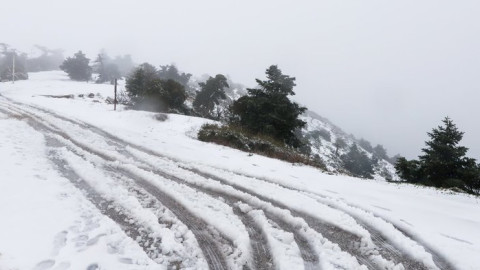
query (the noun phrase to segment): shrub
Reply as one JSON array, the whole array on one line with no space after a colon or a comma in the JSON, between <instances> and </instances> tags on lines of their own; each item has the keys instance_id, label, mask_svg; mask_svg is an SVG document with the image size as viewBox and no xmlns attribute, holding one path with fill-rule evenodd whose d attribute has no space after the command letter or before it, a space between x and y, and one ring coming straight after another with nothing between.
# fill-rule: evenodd
<instances>
[{"instance_id":1,"label":"shrub","mask_svg":"<svg viewBox=\"0 0 480 270\"><path fill-rule=\"evenodd\" d=\"M313 166L321 169L326 170L326 167L320 159L312 159L295 151L291 148L285 147L283 143L276 140L273 137L253 135L238 127L224 126L220 126L213 124L204 124L201 128L198 134L198 139L207 142L211 142L244 151L255 153L266 156L294 163L301 163Z\"/></svg>"}]
</instances>

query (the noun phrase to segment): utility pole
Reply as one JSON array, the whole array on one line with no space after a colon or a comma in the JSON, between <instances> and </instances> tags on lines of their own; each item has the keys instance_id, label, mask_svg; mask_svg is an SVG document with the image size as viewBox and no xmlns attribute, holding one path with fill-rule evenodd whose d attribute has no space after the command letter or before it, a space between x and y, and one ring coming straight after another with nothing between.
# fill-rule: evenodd
<instances>
[{"instance_id":1,"label":"utility pole","mask_svg":"<svg viewBox=\"0 0 480 270\"><path fill-rule=\"evenodd\" d=\"M115 79L114 86L114 110L116 110L117 98L117 79Z\"/></svg>"}]
</instances>

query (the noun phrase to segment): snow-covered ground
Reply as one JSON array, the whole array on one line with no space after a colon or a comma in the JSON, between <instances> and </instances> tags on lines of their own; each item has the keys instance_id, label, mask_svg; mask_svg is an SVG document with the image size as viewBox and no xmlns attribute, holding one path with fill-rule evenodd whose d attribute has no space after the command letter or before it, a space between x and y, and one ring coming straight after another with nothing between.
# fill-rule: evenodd
<instances>
[{"instance_id":1,"label":"snow-covered ground","mask_svg":"<svg viewBox=\"0 0 480 270\"><path fill-rule=\"evenodd\" d=\"M154 113L125 110L121 105L113 112L113 106L103 101L113 94L113 86L71 81L63 72L30 73L30 80L11 83L0 83L0 94L12 100L45 108L69 119L76 119L97 127L132 145L124 149L84 126L64 120L43 111L0 98L0 269L165 269L174 265L187 269L207 269L209 262L197 233L189 224L203 224L217 242L229 268L239 268L246 263L253 268L250 229L257 229L265 238L273 258L272 263L279 269L303 269L302 245L292 239L304 236L317 256L322 269L366 269L354 259L364 253L367 259L388 269L409 269L383 254L374 235L376 231L409 258L422 263L426 269L442 269L432 252L446 258L455 269L480 270L480 198L428 188L327 174L313 168L284 162L196 140L196 134L200 126L210 120L170 114L165 122L157 120ZM322 234L304 215L332 226L362 240L358 256L340 248L335 241ZM54 161L62 160L101 197L110 203L105 209L77 188L74 181ZM142 192L141 183L128 178L129 173L152 185L167 197L175 199L180 208L172 208L162 197ZM146 232L134 240L126 234L130 231L115 218L115 213L127 216L133 225ZM53 131L49 136L28 124L33 121L41 122ZM50 98L42 95L71 95L76 95L73 99ZM183 211L194 214L194 220L178 214ZM246 228L244 221L246 217L252 220L252 227ZM62 145L55 147L49 144L50 139ZM127 173L119 176L110 167ZM148 154L136 145L154 151ZM86 97L93 92L94 98Z\"/></svg>"}]
</instances>

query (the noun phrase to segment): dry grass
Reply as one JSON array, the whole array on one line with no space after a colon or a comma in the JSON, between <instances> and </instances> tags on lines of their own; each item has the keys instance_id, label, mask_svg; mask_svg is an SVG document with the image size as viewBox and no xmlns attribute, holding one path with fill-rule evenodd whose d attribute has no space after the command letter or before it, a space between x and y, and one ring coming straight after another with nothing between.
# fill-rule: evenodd
<instances>
[{"instance_id":1,"label":"dry grass","mask_svg":"<svg viewBox=\"0 0 480 270\"><path fill-rule=\"evenodd\" d=\"M300 153L294 149L270 137L262 135L255 135L247 132L241 128L229 126L220 126L212 124L203 125L198 134L198 139L206 142L210 142L248 152L257 154L293 163L299 163L309 165L326 171L326 167L320 160L314 160L307 156Z\"/></svg>"}]
</instances>

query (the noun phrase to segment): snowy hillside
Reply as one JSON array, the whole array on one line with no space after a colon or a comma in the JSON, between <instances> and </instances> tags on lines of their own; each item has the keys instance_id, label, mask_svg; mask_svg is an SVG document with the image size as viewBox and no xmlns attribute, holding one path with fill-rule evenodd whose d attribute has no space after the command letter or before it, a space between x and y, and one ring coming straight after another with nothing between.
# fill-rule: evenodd
<instances>
[{"instance_id":1,"label":"snowy hillside","mask_svg":"<svg viewBox=\"0 0 480 270\"><path fill-rule=\"evenodd\" d=\"M113 112L113 105L105 103L105 99L113 94L112 86L70 81L63 72L30 73L30 80L0 84L0 218L0 270L27 269L296 269L447 269L474 270L480 267L480 199L469 195L446 192L434 189L328 174L311 167L288 163L196 140L199 127L210 120L170 114L164 120L155 113L127 110L120 106ZM307 119L308 131L322 127L331 133L331 143L322 141L317 154L326 159L335 153L334 140L339 136L353 142L329 123L313 118ZM332 170L338 167L333 161L327 164ZM55 98L51 95L73 96L69 98ZM382 168L392 170L387 163Z\"/></svg>"},{"instance_id":2,"label":"snowy hillside","mask_svg":"<svg viewBox=\"0 0 480 270\"><path fill-rule=\"evenodd\" d=\"M311 155L320 158L330 172L339 173L348 173L348 170L345 169L341 159L341 156L347 153L350 147L354 144L371 159L373 158L373 151L363 148L359 142L353 136L348 134L325 118L312 111L307 110L300 118L307 124L301 131ZM395 171L394 167L390 162L379 156L375 156L374 172L373 179L382 180L396 181L400 180ZM237 85L226 89L227 99L222 101L214 110L224 114L228 107L235 100L242 96L247 94L246 90L241 88L242 87ZM335 142L340 139L346 144L341 147L336 147Z\"/></svg>"},{"instance_id":3,"label":"snowy hillside","mask_svg":"<svg viewBox=\"0 0 480 270\"><path fill-rule=\"evenodd\" d=\"M307 123L306 127L302 130L303 134L307 137L311 145L312 154L318 155L330 171L337 172L345 172L340 156L344 155L348 150L348 148L354 144L370 158L374 154L361 147L358 141L353 136L349 135L326 119L311 111L307 111L301 118ZM388 161L377 156L378 160L374 167L375 174L373 178L384 180L386 179L395 181L400 180L396 173L393 165ZM346 145L345 147L337 147L335 144L338 138L344 141ZM317 135L319 133L322 135Z\"/></svg>"}]
</instances>

